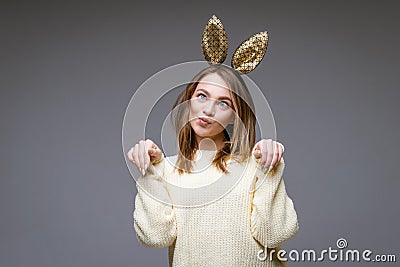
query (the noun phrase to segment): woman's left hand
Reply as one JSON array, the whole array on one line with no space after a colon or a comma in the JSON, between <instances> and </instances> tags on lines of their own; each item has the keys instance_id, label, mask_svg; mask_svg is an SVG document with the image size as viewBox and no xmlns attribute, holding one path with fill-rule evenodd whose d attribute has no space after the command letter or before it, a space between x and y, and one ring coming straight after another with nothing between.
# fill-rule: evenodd
<instances>
[{"instance_id":1,"label":"woman's left hand","mask_svg":"<svg viewBox=\"0 0 400 267\"><path fill-rule=\"evenodd\" d=\"M260 162L259 163L265 171L273 169L277 162L278 163L279 163L283 155L284 151L284 147L281 143L274 141L271 139L263 139L258 142L255 145L253 152L254 157L257 159L261 158Z\"/></svg>"}]
</instances>

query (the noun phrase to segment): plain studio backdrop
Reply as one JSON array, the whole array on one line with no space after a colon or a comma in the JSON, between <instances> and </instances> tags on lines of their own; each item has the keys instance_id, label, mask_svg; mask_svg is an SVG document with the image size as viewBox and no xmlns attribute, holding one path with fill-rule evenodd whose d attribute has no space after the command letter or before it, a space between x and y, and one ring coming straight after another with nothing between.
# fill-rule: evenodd
<instances>
[{"instance_id":1,"label":"plain studio backdrop","mask_svg":"<svg viewBox=\"0 0 400 267\"><path fill-rule=\"evenodd\" d=\"M294 200L300 227L298 234L284 245L285 250L323 249L336 248L337 238L345 238L352 249L370 249L376 254L398 254L399 226L399 176L397 171L400 129L398 122L399 108L399 7L397 1L199 1L195 2L109 1L2 1L0 9L0 89L1 136L0 141L0 266L168 266L167 248L151 249L143 247L135 237L132 214L136 187L126 165L121 143L121 131L125 110L135 91L148 78L162 69L180 63L203 59L201 51L201 34L209 18L214 14L223 21L229 40L228 64L236 47L253 33L268 30L270 37L267 53L262 62L249 76L260 88L270 104L276 123L278 140L285 145L285 178L288 195ZM335 266L362 265L366 264L326 261L316 263L304 262L290 263L291 266ZM159 129L150 129L149 135L157 136ZM142 137L132 136L132 143Z\"/></svg>"}]
</instances>

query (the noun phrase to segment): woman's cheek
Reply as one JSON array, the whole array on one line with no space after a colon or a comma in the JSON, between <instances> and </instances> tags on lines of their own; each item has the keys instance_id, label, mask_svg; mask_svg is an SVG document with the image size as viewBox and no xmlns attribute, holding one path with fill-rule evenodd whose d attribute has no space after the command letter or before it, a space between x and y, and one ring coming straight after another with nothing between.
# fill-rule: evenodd
<instances>
[{"instance_id":1,"label":"woman's cheek","mask_svg":"<svg viewBox=\"0 0 400 267\"><path fill-rule=\"evenodd\" d=\"M202 108L201 104L196 101L191 101L190 106L190 110L193 115L196 116Z\"/></svg>"},{"instance_id":2,"label":"woman's cheek","mask_svg":"<svg viewBox=\"0 0 400 267\"><path fill-rule=\"evenodd\" d=\"M224 128L230 123L232 115L232 112L225 112L221 113L218 117L217 120Z\"/></svg>"},{"instance_id":3,"label":"woman's cheek","mask_svg":"<svg viewBox=\"0 0 400 267\"><path fill-rule=\"evenodd\" d=\"M197 118L198 109L197 105L192 102L190 105L189 114L189 120L191 120L195 118L196 116Z\"/></svg>"}]
</instances>

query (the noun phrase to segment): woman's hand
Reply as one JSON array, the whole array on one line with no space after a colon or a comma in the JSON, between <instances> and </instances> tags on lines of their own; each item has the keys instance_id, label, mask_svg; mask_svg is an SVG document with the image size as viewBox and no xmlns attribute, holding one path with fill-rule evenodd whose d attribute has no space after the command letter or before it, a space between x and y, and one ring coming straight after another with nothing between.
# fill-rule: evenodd
<instances>
[{"instance_id":1,"label":"woman's hand","mask_svg":"<svg viewBox=\"0 0 400 267\"><path fill-rule=\"evenodd\" d=\"M264 171L269 171L273 169L277 162L278 163L279 163L281 159L284 152L284 147L281 143L274 141L271 139L263 139L256 143L253 153L256 159L262 158L261 159L259 163L262 167L263 167Z\"/></svg>"},{"instance_id":2,"label":"woman's hand","mask_svg":"<svg viewBox=\"0 0 400 267\"><path fill-rule=\"evenodd\" d=\"M127 154L129 160L136 165L140 172L144 175L147 168L150 164L156 163L162 159L163 155L162 151L158 147L152 140L149 139L145 140L141 140L130 149Z\"/></svg>"}]
</instances>

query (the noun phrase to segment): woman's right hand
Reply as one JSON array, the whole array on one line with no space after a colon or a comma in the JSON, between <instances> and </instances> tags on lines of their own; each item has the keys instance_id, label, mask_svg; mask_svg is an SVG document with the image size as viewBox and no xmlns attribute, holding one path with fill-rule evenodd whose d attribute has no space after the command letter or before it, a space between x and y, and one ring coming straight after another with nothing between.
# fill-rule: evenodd
<instances>
[{"instance_id":1,"label":"woman's right hand","mask_svg":"<svg viewBox=\"0 0 400 267\"><path fill-rule=\"evenodd\" d=\"M130 149L127 154L129 160L136 165L136 166L143 175L145 174L145 171L149 165L159 161L162 159L163 155L162 151L158 147L152 140L148 139L146 140L141 140Z\"/></svg>"}]
</instances>

